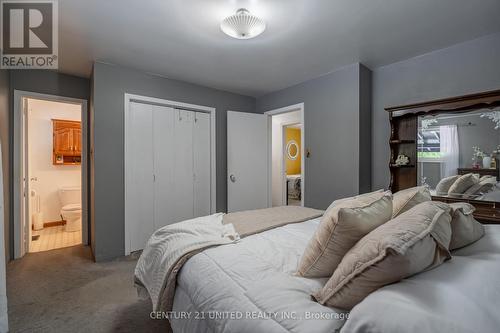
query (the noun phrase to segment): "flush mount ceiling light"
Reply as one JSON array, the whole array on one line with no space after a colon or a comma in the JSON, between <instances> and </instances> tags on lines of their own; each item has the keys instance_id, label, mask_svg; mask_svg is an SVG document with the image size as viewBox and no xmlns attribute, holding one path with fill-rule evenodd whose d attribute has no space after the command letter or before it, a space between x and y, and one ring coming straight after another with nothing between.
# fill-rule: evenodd
<instances>
[{"instance_id":1,"label":"flush mount ceiling light","mask_svg":"<svg viewBox=\"0 0 500 333\"><path fill-rule=\"evenodd\" d=\"M241 39L248 39L253 38L259 35L266 29L266 25L264 21L258 17L253 15L247 10L243 8L239 8L234 15L232 15L225 18L222 22L220 26L221 30L226 34L234 38Z\"/></svg>"}]
</instances>

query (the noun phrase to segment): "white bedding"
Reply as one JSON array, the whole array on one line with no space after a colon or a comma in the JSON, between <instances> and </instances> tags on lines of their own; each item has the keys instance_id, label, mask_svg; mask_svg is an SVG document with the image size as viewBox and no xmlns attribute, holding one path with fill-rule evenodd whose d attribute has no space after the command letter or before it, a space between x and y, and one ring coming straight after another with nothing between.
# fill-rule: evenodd
<instances>
[{"instance_id":1,"label":"white bedding","mask_svg":"<svg viewBox=\"0 0 500 333\"><path fill-rule=\"evenodd\" d=\"M386 287L372 294L352 310L349 319L345 322L345 313L316 303L309 297L312 292L322 287L327 279L307 279L292 276L305 247L319 222L319 218L302 223L289 225L248 237L237 243L208 249L190 259L184 266L179 274L173 309L176 316L189 315L190 319L172 318L173 332L334 332L342 328L341 332L498 332L500 322L500 226L486 226L486 235L477 243L456 251L452 260L435 269ZM264 319L251 319L266 314L277 317Z\"/></svg>"},{"instance_id":2,"label":"white bedding","mask_svg":"<svg viewBox=\"0 0 500 333\"><path fill-rule=\"evenodd\" d=\"M373 293L351 311L350 317L341 332L389 332L461 332L496 333L500 331L500 225L485 225L485 236L475 243L453 252L451 260L436 268L383 288Z\"/></svg>"},{"instance_id":3,"label":"white bedding","mask_svg":"<svg viewBox=\"0 0 500 333\"><path fill-rule=\"evenodd\" d=\"M310 294L321 287L327 279L306 279L293 276L301 256L309 239L319 223L319 218L305 222L289 225L244 238L238 243L205 250L191 258L184 266L178 276L178 285L175 296L173 310L177 315L184 310L193 314L189 320L172 319L172 327L175 332L312 332L332 332L343 325L344 320L334 317L343 317L342 312L322 306L311 299ZM324 314L334 319L316 320L300 320L283 317L288 316L303 317L306 312ZM231 315L244 317L240 319L210 319L208 312L227 313ZM275 319L253 319L252 316L261 316L268 313L278 313ZM193 319L195 312L205 312L205 319Z\"/></svg>"}]
</instances>

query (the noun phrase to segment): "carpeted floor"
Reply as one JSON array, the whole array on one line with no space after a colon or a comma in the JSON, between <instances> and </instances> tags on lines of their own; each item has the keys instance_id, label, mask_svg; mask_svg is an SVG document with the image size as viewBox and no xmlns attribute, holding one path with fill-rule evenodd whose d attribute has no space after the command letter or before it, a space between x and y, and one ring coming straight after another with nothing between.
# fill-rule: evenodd
<instances>
[{"instance_id":1,"label":"carpeted floor","mask_svg":"<svg viewBox=\"0 0 500 333\"><path fill-rule=\"evenodd\" d=\"M89 247L75 246L74 247L44 252L27 254L24 258L10 262L7 266L7 285L9 320L10 332L17 332L166 332L166 322L150 319L151 304L149 300L139 300L133 285L133 272L137 258L127 257L104 263L96 263L92 261Z\"/></svg>"}]
</instances>

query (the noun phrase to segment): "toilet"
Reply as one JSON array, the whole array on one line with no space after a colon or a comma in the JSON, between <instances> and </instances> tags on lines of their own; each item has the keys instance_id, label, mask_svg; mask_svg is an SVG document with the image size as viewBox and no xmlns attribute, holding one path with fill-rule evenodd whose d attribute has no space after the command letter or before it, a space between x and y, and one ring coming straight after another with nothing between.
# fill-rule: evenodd
<instances>
[{"instance_id":1,"label":"toilet","mask_svg":"<svg viewBox=\"0 0 500 333\"><path fill-rule=\"evenodd\" d=\"M59 189L59 196L62 206L60 213L62 217L66 222L65 229L66 232L75 232L81 230L81 218L82 214L81 203L81 187L63 187Z\"/></svg>"}]
</instances>

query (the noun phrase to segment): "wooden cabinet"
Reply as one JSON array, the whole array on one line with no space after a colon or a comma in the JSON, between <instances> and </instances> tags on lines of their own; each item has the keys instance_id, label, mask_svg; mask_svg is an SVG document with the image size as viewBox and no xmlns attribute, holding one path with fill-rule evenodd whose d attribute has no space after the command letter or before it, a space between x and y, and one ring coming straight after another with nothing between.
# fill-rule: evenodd
<instances>
[{"instance_id":1,"label":"wooden cabinet","mask_svg":"<svg viewBox=\"0 0 500 333\"><path fill-rule=\"evenodd\" d=\"M461 198L452 198L445 196L437 196L432 196L432 201L438 201L448 203L465 202L471 204L476 208L473 214L475 218L484 224L500 224L500 203L491 201L478 200Z\"/></svg>"},{"instance_id":2,"label":"wooden cabinet","mask_svg":"<svg viewBox=\"0 0 500 333\"><path fill-rule=\"evenodd\" d=\"M72 138L74 146L74 152L78 154L78 156L81 156L81 149L82 151L81 144L81 137L82 139L81 129L79 128L74 128L72 134Z\"/></svg>"},{"instance_id":3,"label":"wooden cabinet","mask_svg":"<svg viewBox=\"0 0 500 333\"><path fill-rule=\"evenodd\" d=\"M77 165L81 164L81 122L77 121L62 120L58 119L53 119L53 165Z\"/></svg>"}]
</instances>

